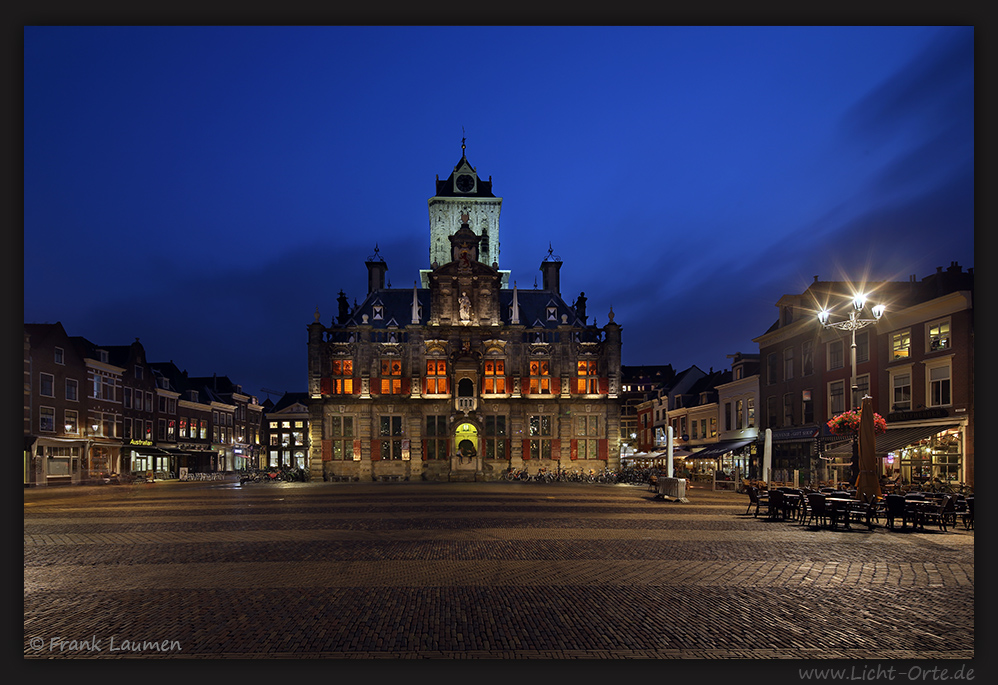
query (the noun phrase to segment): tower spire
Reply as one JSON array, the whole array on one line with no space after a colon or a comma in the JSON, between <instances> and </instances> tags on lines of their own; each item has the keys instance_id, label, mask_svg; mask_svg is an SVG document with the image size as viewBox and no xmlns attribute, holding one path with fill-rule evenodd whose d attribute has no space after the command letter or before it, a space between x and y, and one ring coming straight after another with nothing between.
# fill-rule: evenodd
<instances>
[{"instance_id":1,"label":"tower spire","mask_svg":"<svg viewBox=\"0 0 998 685\"><path fill-rule=\"evenodd\" d=\"M466 141L465 130L463 126L462 125L462 146L461 144L462 152L462 158L466 157L465 152L466 147L465 143Z\"/></svg>"}]
</instances>

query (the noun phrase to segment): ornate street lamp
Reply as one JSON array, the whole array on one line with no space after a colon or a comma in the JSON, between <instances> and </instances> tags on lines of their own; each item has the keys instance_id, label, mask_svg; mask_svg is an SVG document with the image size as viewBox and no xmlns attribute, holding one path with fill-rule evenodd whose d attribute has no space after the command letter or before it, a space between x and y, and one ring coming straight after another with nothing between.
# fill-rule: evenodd
<instances>
[{"instance_id":1,"label":"ornate street lamp","mask_svg":"<svg viewBox=\"0 0 998 685\"><path fill-rule=\"evenodd\" d=\"M857 404L858 385L857 380L857 355L856 332L866 327L877 323L886 310L886 304L877 304L870 307L870 311L874 318L862 318L862 313L867 307L867 296L859 292L852 301L853 308L849 313L849 318L841 321L830 321L830 312L826 309L821 310L817 316L819 321L824 328L831 328L851 332L851 347L850 352L851 374L850 409L854 408ZM852 469L854 478L858 470L858 442L854 433L852 441Z\"/></svg>"}]
</instances>

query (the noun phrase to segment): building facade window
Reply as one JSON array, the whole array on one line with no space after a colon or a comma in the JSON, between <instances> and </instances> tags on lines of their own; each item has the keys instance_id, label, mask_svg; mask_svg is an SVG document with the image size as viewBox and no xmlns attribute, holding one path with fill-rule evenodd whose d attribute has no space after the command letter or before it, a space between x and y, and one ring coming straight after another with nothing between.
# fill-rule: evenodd
<instances>
[{"instance_id":1,"label":"building facade window","mask_svg":"<svg viewBox=\"0 0 998 685\"><path fill-rule=\"evenodd\" d=\"M39 432L55 432L55 411L53 407L47 407L43 406L39 408Z\"/></svg>"},{"instance_id":2,"label":"building facade window","mask_svg":"<svg viewBox=\"0 0 998 685\"><path fill-rule=\"evenodd\" d=\"M531 415L528 419L529 452L532 459L545 458L551 458L551 438L552 434L551 417L547 415Z\"/></svg>"},{"instance_id":3,"label":"building facade window","mask_svg":"<svg viewBox=\"0 0 998 685\"><path fill-rule=\"evenodd\" d=\"M44 397L54 397L54 375L47 373L39 373L39 394Z\"/></svg>"},{"instance_id":4,"label":"building facade window","mask_svg":"<svg viewBox=\"0 0 998 685\"><path fill-rule=\"evenodd\" d=\"M794 426L794 413L793 409L794 405L794 396L790 393L785 393L783 399L783 426Z\"/></svg>"},{"instance_id":5,"label":"building facade window","mask_svg":"<svg viewBox=\"0 0 998 685\"><path fill-rule=\"evenodd\" d=\"M66 399L70 401L78 401L79 397L78 384L79 386L78 380L74 379L66 379L66 386L65 391Z\"/></svg>"},{"instance_id":6,"label":"building facade window","mask_svg":"<svg viewBox=\"0 0 998 685\"><path fill-rule=\"evenodd\" d=\"M738 399L735 403L735 425L736 429L741 430L744 426L744 400Z\"/></svg>"},{"instance_id":7,"label":"building facade window","mask_svg":"<svg viewBox=\"0 0 998 685\"><path fill-rule=\"evenodd\" d=\"M786 347L783 352L783 361L784 381L790 380L794 378L793 368L794 354L794 349L791 347Z\"/></svg>"},{"instance_id":8,"label":"building facade window","mask_svg":"<svg viewBox=\"0 0 998 685\"><path fill-rule=\"evenodd\" d=\"M426 418L426 458L432 460L448 458L448 450L447 419L447 415L428 415Z\"/></svg>"},{"instance_id":9,"label":"building facade window","mask_svg":"<svg viewBox=\"0 0 998 685\"><path fill-rule=\"evenodd\" d=\"M440 359L429 359L426 363L426 394L446 394L448 391L447 376L447 364L446 360Z\"/></svg>"},{"instance_id":10,"label":"building facade window","mask_svg":"<svg viewBox=\"0 0 998 685\"><path fill-rule=\"evenodd\" d=\"M813 341L808 340L803 342L801 346L802 370L802 376L808 376L814 374L813 353Z\"/></svg>"},{"instance_id":11,"label":"building facade window","mask_svg":"<svg viewBox=\"0 0 998 685\"><path fill-rule=\"evenodd\" d=\"M710 427L710 437L717 437L717 417L711 417L709 421Z\"/></svg>"},{"instance_id":12,"label":"building facade window","mask_svg":"<svg viewBox=\"0 0 998 685\"><path fill-rule=\"evenodd\" d=\"M508 439L506 427L507 423L506 417L502 415L488 415L484 417L485 427L485 459L507 459L507 441Z\"/></svg>"},{"instance_id":13,"label":"building facade window","mask_svg":"<svg viewBox=\"0 0 998 685\"><path fill-rule=\"evenodd\" d=\"M840 380L832 382L828 384L829 410L829 419L845 411L845 382Z\"/></svg>"},{"instance_id":14,"label":"building facade window","mask_svg":"<svg viewBox=\"0 0 998 685\"><path fill-rule=\"evenodd\" d=\"M76 410L64 410L64 426L67 434L74 434L78 433L78 414Z\"/></svg>"},{"instance_id":15,"label":"building facade window","mask_svg":"<svg viewBox=\"0 0 998 685\"><path fill-rule=\"evenodd\" d=\"M895 332L891 334L891 348L892 360L908 359L910 355L910 330L904 330Z\"/></svg>"},{"instance_id":16,"label":"building facade window","mask_svg":"<svg viewBox=\"0 0 998 685\"><path fill-rule=\"evenodd\" d=\"M951 345L950 332L950 321L948 319L927 323L927 334L928 352L933 352L945 349L949 349Z\"/></svg>"},{"instance_id":17,"label":"building facade window","mask_svg":"<svg viewBox=\"0 0 998 685\"><path fill-rule=\"evenodd\" d=\"M746 400L747 410L747 427L752 428L756 426L755 417L755 402L754 398L749 398Z\"/></svg>"},{"instance_id":18,"label":"building facade window","mask_svg":"<svg viewBox=\"0 0 998 685\"><path fill-rule=\"evenodd\" d=\"M546 360L530 360L529 365L530 376L529 379L529 394L551 394L552 390L550 372L550 363Z\"/></svg>"},{"instance_id":19,"label":"building facade window","mask_svg":"<svg viewBox=\"0 0 998 685\"><path fill-rule=\"evenodd\" d=\"M857 376L856 381L856 388L853 394L852 405L853 408L857 408L861 407L863 397L869 394L870 388L870 378L869 374L865 374Z\"/></svg>"},{"instance_id":20,"label":"building facade window","mask_svg":"<svg viewBox=\"0 0 998 685\"><path fill-rule=\"evenodd\" d=\"M505 375L505 360L499 359L490 359L485 361L484 366L484 370L485 376L483 390L485 394L506 394Z\"/></svg>"},{"instance_id":21,"label":"building facade window","mask_svg":"<svg viewBox=\"0 0 998 685\"><path fill-rule=\"evenodd\" d=\"M597 394L599 391L598 387L597 366L596 361L578 361L577 366L576 393L581 394Z\"/></svg>"},{"instance_id":22,"label":"building facade window","mask_svg":"<svg viewBox=\"0 0 998 685\"><path fill-rule=\"evenodd\" d=\"M402 417L398 415L381 415L379 419L380 456L382 459L395 460L402 460L403 425Z\"/></svg>"},{"instance_id":23,"label":"building facade window","mask_svg":"<svg viewBox=\"0 0 998 685\"><path fill-rule=\"evenodd\" d=\"M812 395L812 391L809 389L802 390L802 424L809 424L814 422L814 408Z\"/></svg>"},{"instance_id":24,"label":"building facade window","mask_svg":"<svg viewBox=\"0 0 998 685\"><path fill-rule=\"evenodd\" d=\"M777 415L776 396L769 396L766 400L767 426L772 427L777 427Z\"/></svg>"},{"instance_id":25,"label":"building facade window","mask_svg":"<svg viewBox=\"0 0 998 685\"><path fill-rule=\"evenodd\" d=\"M892 370L890 373L891 395L891 411L909 411L912 407L911 373L909 368L902 370Z\"/></svg>"},{"instance_id":26,"label":"building facade window","mask_svg":"<svg viewBox=\"0 0 998 685\"><path fill-rule=\"evenodd\" d=\"M599 430L598 417L593 415L577 415L575 418L575 429L577 444L577 457L580 459L598 459L598 454Z\"/></svg>"},{"instance_id":27,"label":"building facade window","mask_svg":"<svg viewBox=\"0 0 998 685\"><path fill-rule=\"evenodd\" d=\"M56 364L61 365L65 364L64 356L64 352L63 348L59 347L55 347L54 352L54 360Z\"/></svg>"},{"instance_id":28,"label":"building facade window","mask_svg":"<svg viewBox=\"0 0 998 685\"><path fill-rule=\"evenodd\" d=\"M726 402L724 405L724 416L725 426L724 430L729 432L732 428L732 406L730 402Z\"/></svg>"},{"instance_id":29,"label":"building facade window","mask_svg":"<svg viewBox=\"0 0 998 685\"><path fill-rule=\"evenodd\" d=\"M770 385L777 383L777 357L776 353L771 353L767 355L767 365L766 369L767 373L767 384Z\"/></svg>"},{"instance_id":30,"label":"building facade window","mask_svg":"<svg viewBox=\"0 0 998 685\"><path fill-rule=\"evenodd\" d=\"M402 365L400 360L396 359L386 359L381 361L381 395L397 394L401 394L402 390Z\"/></svg>"},{"instance_id":31,"label":"building facade window","mask_svg":"<svg viewBox=\"0 0 998 685\"><path fill-rule=\"evenodd\" d=\"M951 369L949 359L940 363L926 364L926 384L927 390L926 407L939 407L952 405L951 388Z\"/></svg>"},{"instance_id":32,"label":"building facade window","mask_svg":"<svg viewBox=\"0 0 998 685\"><path fill-rule=\"evenodd\" d=\"M333 394L343 394L348 395L353 394L353 361L350 359L333 359L332 363L330 385L330 392Z\"/></svg>"},{"instance_id":33,"label":"building facade window","mask_svg":"<svg viewBox=\"0 0 998 685\"><path fill-rule=\"evenodd\" d=\"M844 367L844 344L842 340L830 341L828 345L828 367L830 370L835 369L839 369Z\"/></svg>"},{"instance_id":34,"label":"building facade window","mask_svg":"<svg viewBox=\"0 0 998 685\"><path fill-rule=\"evenodd\" d=\"M863 363L869 361L870 357L869 331L860 331L856 333L856 357L857 363Z\"/></svg>"}]
</instances>

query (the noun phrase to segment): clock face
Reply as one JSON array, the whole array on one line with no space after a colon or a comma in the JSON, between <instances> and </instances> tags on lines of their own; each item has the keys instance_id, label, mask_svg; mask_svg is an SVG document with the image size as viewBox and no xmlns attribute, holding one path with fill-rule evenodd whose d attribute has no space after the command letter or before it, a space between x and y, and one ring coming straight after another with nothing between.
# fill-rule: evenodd
<instances>
[{"instance_id":1,"label":"clock face","mask_svg":"<svg viewBox=\"0 0 998 685\"><path fill-rule=\"evenodd\" d=\"M470 192L474 187L474 178L469 175L463 174L457 177L456 182L457 188L462 192Z\"/></svg>"}]
</instances>

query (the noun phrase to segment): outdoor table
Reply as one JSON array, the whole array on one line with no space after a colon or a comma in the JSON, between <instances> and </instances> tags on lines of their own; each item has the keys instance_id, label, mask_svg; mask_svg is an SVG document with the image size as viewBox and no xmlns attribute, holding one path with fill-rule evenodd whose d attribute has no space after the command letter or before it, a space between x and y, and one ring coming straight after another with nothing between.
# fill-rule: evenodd
<instances>
[{"instance_id":1,"label":"outdoor table","mask_svg":"<svg viewBox=\"0 0 998 685\"><path fill-rule=\"evenodd\" d=\"M825 497L826 503L837 515L832 518L834 528L836 518L840 515L844 523L844 527L851 530L851 518L855 515L858 521L860 516L863 516L868 527L872 529L873 525L871 511L869 504L860 500L834 497Z\"/></svg>"},{"instance_id":2,"label":"outdoor table","mask_svg":"<svg viewBox=\"0 0 998 685\"><path fill-rule=\"evenodd\" d=\"M795 517L800 518L802 514L803 509L802 505L803 497L800 492L792 491L786 491L782 493L786 509L793 512Z\"/></svg>"},{"instance_id":3,"label":"outdoor table","mask_svg":"<svg viewBox=\"0 0 998 685\"><path fill-rule=\"evenodd\" d=\"M939 506L939 502L931 499L905 499L905 508L914 515L912 516L913 528L924 530L925 517L923 512L927 509L934 509Z\"/></svg>"}]
</instances>

